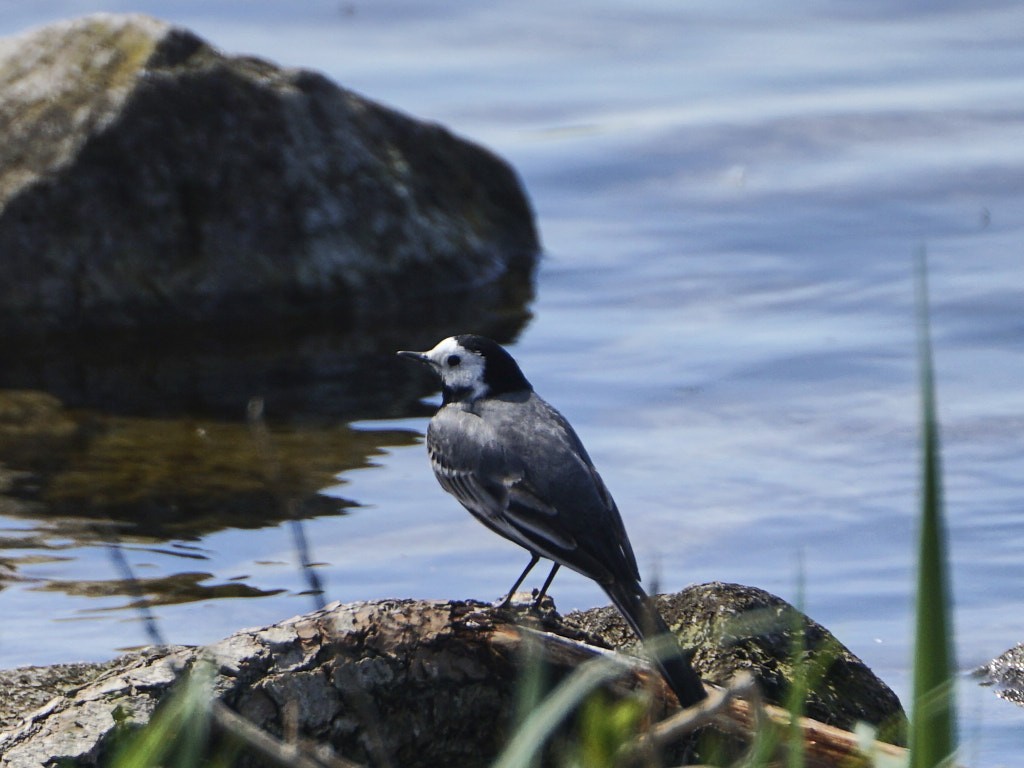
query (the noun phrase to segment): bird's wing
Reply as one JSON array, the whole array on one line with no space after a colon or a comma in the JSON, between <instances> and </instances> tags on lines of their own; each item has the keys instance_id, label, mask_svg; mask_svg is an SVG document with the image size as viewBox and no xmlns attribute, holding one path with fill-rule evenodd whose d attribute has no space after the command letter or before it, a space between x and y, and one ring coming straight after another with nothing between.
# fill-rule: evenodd
<instances>
[{"instance_id":1,"label":"bird's wing","mask_svg":"<svg viewBox=\"0 0 1024 768\"><path fill-rule=\"evenodd\" d=\"M504 518L536 551L601 583L616 579L621 573L628 579L634 569L628 563L634 562L631 548L622 528L614 523L620 518L615 507L604 507L597 499L586 467L562 461L562 473L554 467L528 467L522 477L509 486ZM548 480L553 474L565 476L566 480L559 493L553 495ZM583 490L576 478L587 477Z\"/></svg>"},{"instance_id":2,"label":"bird's wing","mask_svg":"<svg viewBox=\"0 0 1024 768\"><path fill-rule=\"evenodd\" d=\"M459 407L444 407L431 423L426 441L438 481L485 525L521 546L603 583L611 579L638 580L637 566L619 512L574 432L561 415L542 400L533 395L526 403L493 402L479 406L479 414Z\"/></svg>"},{"instance_id":3,"label":"bird's wing","mask_svg":"<svg viewBox=\"0 0 1024 768\"><path fill-rule=\"evenodd\" d=\"M476 415L456 406L441 408L432 420L427 431L427 449L434 473L442 487L452 495L481 522L493 531L532 551L530 544L507 519L506 512L509 501L509 488L522 479L523 471L518 462L504 451L493 428Z\"/></svg>"},{"instance_id":4,"label":"bird's wing","mask_svg":"<svg viewBox=\"0 0 1024 768\"><path fill-rule=\"evenodd\" d=\"M537 495L559 511L557 525L571 534L577 544L576 552L565 553L565 564L603 584L610 579L625 582L639 582L639 575L636 560L617 506L576 433L563 415L534 393L525 405L532 414L529 418L515 419L513 424L531 424L533 429L525 431L514 425L501 430L508 441L518 443L517 452L527 457L526 481Z\"/></svg>"}]
</instances>

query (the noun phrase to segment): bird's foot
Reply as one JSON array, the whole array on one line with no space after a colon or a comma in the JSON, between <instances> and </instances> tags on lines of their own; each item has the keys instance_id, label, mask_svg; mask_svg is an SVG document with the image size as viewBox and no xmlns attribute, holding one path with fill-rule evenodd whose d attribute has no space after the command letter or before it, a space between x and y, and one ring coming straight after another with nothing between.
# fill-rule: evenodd
<instances>
[{"instance_id":1,"label":"bird's foot","mask_svg":"<svg viewBox=\"0 0 1024 768\"><path fill-rule=\"evenodd\" d=\"M556 612L555 604L551 596L545 593L538 594L538 590L534 589L530 607L531 611L544 614L552 613Z\"/></svg>"},{"instance_id":2,"label":"bird's foot","mask_svg":"<svg viewBox=\"0 0 1024 768\"><path fill-rule=\"evenodd\" d=\"M510 593L492 604L494 608L499 609L525 607L534 608L534 594L522 592Z\"/></svg>"}]
</instances>

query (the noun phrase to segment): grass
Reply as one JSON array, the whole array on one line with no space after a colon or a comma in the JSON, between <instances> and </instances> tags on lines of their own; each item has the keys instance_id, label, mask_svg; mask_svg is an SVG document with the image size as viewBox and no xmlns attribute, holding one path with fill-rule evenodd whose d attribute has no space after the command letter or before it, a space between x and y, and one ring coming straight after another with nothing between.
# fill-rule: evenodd
<instances>
[{"instance_id":1,"label":"grass","mask_svg":"<svg viewBox=\"0 0 1024 768\"><path fill-rule=\"evenodd\" d=\"M125 727L113 750L114 755L109 768L150 768L154 766L166 766L170 768L192 768L201 764L208 745L210 728L209 701L212 694L210 672L196 670L181 679L144 728L132 731L129 723L120 723Z\"/></svg>"},{"instance_id":2,"label":"grass","mask_svg":"<svg viewBox=\"0 0 1024 768\"><path fill-rule=\"evenodd\" d=\"M535 703L531 710L522 720L503 752L493 764L493 768L530 768L537 764L541 752L551 736L603 683L611 681L622 673L622 665L604 657L597 657L581 665L548 695ZM591 709L589 716L590 726L603 729L616 727L603 721L614 717L613 708L609 706L600 711ZM603 740L610 751L601 756L602 762L611 759L614 754L614 745L607 744L607 740ZM591 758L598 759L593 753Z\"/></svg>"},{"instance_id":3,"label":"grass","mask_svg":"<svg viewBox=\"0 0 1024 768\"><path fill-rule=\"evenodd\" d=\"M926 257L922 248L916 263L918 350L921 408L921 507L919 529L918 570L913 671L913 697L910 730L911 768L929 768L952 764L955 752L955 717L953 637L950 615L951 605L942 493L942 473L931 342Z\"/></svg>"}]
</instances>

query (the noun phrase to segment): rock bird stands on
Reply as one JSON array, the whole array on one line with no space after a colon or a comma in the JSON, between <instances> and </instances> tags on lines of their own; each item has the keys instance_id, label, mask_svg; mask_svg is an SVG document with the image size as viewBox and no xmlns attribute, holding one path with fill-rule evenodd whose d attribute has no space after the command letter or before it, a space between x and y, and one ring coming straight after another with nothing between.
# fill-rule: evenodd
<instances>
[{"instance_id":1,"label":"rock bird stands on","mask_svg":"<svg viewBox=\"0 0 1024 768\"><path fill-rule=\"evenodd\" d=\"M399 351L399 355L427 363L441 378L444 402L428 426L426 442L433 470L442 487L491 530L527 549L532 558L504 601L508 600L542 556L555 563L537 599L543 595L561 564L595 580L641 639L671 632L642 589L636 559L616 505L568 420L536 393L509 352L491 340L473 334L446 338L428 352ZM673 644L674 653L657 655L657 665L683 707L704 699L704 687L689 661L690 655Z\"/></svg>"}]
</instances>

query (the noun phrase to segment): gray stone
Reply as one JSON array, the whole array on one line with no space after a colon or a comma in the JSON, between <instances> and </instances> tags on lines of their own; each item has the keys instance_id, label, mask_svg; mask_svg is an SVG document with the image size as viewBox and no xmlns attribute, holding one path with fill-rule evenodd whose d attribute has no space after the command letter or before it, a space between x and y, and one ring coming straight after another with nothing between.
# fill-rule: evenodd
<instances>
[{"instance_id":1,"label":"gray stone","mask_svg":"<svg viewBox=\"0 0 1024 768\"><path fill-rule=\"evenodd\" d=\"M478 613L486 622L491 607L472 603L386 600L373 603L340 604L263 629L244 630L208 648L148 649L87 670L76 670L76 685L55 684L52 701L0 734L0 767L31 768L41 765L92 766L105 765L122 736L149 722L163 700L174 691L174 678L191 669L208 669L213 693L254 725L280 736L289 720L305 738L328 743L357 760L400 765L487 765L500 743L504 724L512 710L516 659L496 651L491 636L497 630L509 631L499 614L491 625L465 619ZM37 677L52 683L60 676L26 669L5 673L8 684L37 691L26 697L16 690L11 698L24 704L44 701L33 682ZM426 663L434 669L430 681L417 671Z\"/></svg>"},{"instance_id":2,"label":"gray stone","mask_svg":"<svg viewBox=\"0 0 1024 768\"><path fill-rule=\"evenodd\" d=\"M6 333L215 324L240 326L313 316L352 324L445 304L468 290L478 301L477 310L529 284L539 245L530 207L513 170L491 152L456 137L440 126L419 122L337 86L320 74L222 54L190 32L144 16L97 15L46 27L0 42L0 263L0 322Z\"/></svg>"},{"instance_id":3,"label":"gray stone","mask_svg":"<svg viewBox=\"0 0 1024 768\"><path fill-rule=\"evenodd\" d=\"M725 686L739 670L749 671L759 683L767 701L788 708L788 695L802 673L809 689L802 705L807 716L849 731L861 720L879 728L879 738L898 745L905 742L905 715L897 695L829 631L780 598L756 587L718 582L694 585L677 593L656 596L656 605L684 647L695 649L693 665L705 681ZM567 614L565 623L604 639L617 649L629 650L637 645L635 637L614 608L600 608Z\"/></svg>"},{"instance_id":4,"label":"gray stone","mask_svg":"<svg viewBox=\"0 0 1024 768\"><path fill-rule=\"evenodd\" d=\"M532 655L543 645L544 676L556 682L598 652L592 643L626 645L627 635L609 607L559 618L549 601L540 613L519 605L501 609L480 603L398 600L343 604L337 603L268 628L244 630L208 648L152 649L97 666L93 674L75 670L76 685L55 685L55 699L14 727L7 713L8 732L0 732L0 768L26 768L61 760L67 766L101 766L121 736L148 722L172 689L174 673L209 665L213 695L254 725L278 736L291 728L304 739L329 744L343 756L368 764L490 766L513 728L517 684L526 655L524 637L529 636ZM661 609L686 644L697 646L696 664L706 677L727 682L737 670L747 669L761 681L767 697L776 700L793 655L793 608L760 589L715 583L660 598ZM804 642L811 666L825 655L830 661L810 711L829 721L879 720L868 712L886 711L901 719L899 704L890 691L821 628L803 617ZM676 700L648 665L634 659L611 688L619 695L661 689L664 698L650 701L650 717L661 718ZM17 670L6 674L10 699L33 707L46 700L30 682L39 674L52 685L59 675ZM832 753L835 765L847 765L848 750ZM35 688L27 698L21 693L26 686Z\"/></svg>"},{"instance_id":5,"label":"gray stone","mask_svg":"<svg viewBox=\"0 0 1024 768\"><path fill-rule=\"evenodd\" d=\"M973 672L975 677L979 678L982 685L993 686L997 696L1020 706L1024 706L1024 644L1018 644Z\"/></svg>"}]
</instances>

